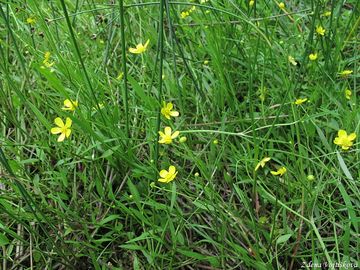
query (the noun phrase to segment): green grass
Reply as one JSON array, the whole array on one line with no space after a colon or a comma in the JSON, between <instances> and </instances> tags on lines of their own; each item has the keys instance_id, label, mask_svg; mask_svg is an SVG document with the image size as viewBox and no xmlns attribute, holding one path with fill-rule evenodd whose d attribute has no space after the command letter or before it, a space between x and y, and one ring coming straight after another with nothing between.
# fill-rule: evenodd
<instances>
[{"instance_id":1,"label":"green grass","mask_svg":"<svg viewBox=\"0 0 360 270\"><path fill-rule=\"evenodd\" d=\"M340 129L359 135L360 124L359 93L359 44L360 4L356 1L286 1L285 10L280 9L276 1L256 1L252 7L248 1L176 1L162 0L157 2L80 0L68 1L7 1L0 2L0 248L1 269L301 269L313 269L309 263L346 264L352 269L359 264L360 181L358 137L347 152L333 142ZM73 119L71 136L60 143L51 132L56 117ZM168 145L158 143L159 133L167 126L181 134ZM179 172L169 184L158 182L159 172L173 164ZM172 102L181 116L168 120L160 113L163 101ZM150 44L143 54L131 54L128 49L150 39ZM79 105L74 112L62 110L64 99L78 100ZM253 170L263 157L272 157L262 169ZM51 53L48 67L43 63L45 51ZM271 175L281 167L287 170L283 176ZM326 31L322 37L315 31L320 24ZM307 102L296 106L294 100L307 97ZM319 54L315 61L308 60L311 53ZM350 100L345 97L345 89L352 90ZM344 70L353 70L349 76L339 75ZM189 17L181 18L180 14L190 10ZM289 55L295 59L296 66L288 60ZM28 18L36 19L33 24L26 23ZM180 144L179 137L188 138Z\"/></svg>"}]
</instances>

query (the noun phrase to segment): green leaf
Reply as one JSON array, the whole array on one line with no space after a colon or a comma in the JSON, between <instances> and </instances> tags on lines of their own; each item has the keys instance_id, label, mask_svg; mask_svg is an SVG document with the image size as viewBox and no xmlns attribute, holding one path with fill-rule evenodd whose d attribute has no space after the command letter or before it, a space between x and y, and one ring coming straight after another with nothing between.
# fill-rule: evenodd
<instances>
[{"instance_id":1,"label":"green leaf","mask_svg":"<svg viewBox=\"0 0 360 270\"><path fill-rule=\"evenodd\" d=\"M280 236L276 241L276 243L277 245L283 243L287 242L290 238L292 235L293 234L287 234Z\"/></svg>"},{"instance_id":2,"label":"green leaf","mask_svg":"<svg viewBox=\"0 0 360 270\"><path fill-rule=\"evenodd\" d=\"M0 246L4 246L10 243L9 239L3 234L0 234Z\"/></svg>"},{"instance_id":3,"label":"green leaf","mask_svg":"<svg viewBox=\"0 0 360 270\"><path fill-rule=\"evenodd\" d=\"M339 163L340 166L342 170L348 179L354 181L354 180L344 161L344 160L340 154L341 153L337 152L337 156Z\"/></svg>"}]
</instances>

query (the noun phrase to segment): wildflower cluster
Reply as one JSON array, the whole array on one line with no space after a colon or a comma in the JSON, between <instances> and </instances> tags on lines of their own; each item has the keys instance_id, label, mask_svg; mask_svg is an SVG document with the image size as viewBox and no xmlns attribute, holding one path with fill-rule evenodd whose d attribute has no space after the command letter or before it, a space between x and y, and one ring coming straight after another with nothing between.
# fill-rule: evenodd
<instances>
[{"instance_id":1,"label":"wildflower cluster","mask_svg":"<svg viewBox=\"0 0 360 270\"><path fill-rule=\"evenodd\" d=\"M65 139L70 137L72 130L71 131L72 122L71 118L67 117L65 121L65 124L64 122L60 117L56 117L54 121L54 122L56 126L50 130L51 134L60 134L57 141L62 143ZM70 111L74 112L78 106L78 101L74 100L67 99L63 101L64 107L61 109L65 111Z\"/></svg>"},{"instance_id":2,"label":"wildflower cluster","mask_svg":"<svg viewBox=\"0 0 360 270\"><path fill-rule=\"evenodd\" d=\"M181 12L180 15L181 19L185 19L186 17L190 16L190 14L196 10L196 7L194 6L192 6L189 10Z\"/></svg>"},{"instance_id":3,"label":"wildflower cluster","mask_svg":"<svg viewBox=\"0 0 360 270\"><path fill-rule=\"evenodd\" d=\"M171 127L167 126L164 128L164 132L160 131L159 132L160 139L157 143L164 144L171 144L173 140L179 136L179 131L174 131L173 133ZM158 179L158 181L164 183L168 183L174 179L178 173L175 166L171 165L168 170L161 170L159 174L161 178ZM174 106L171 102L167 103L164 100L163 105L161 109L161 113L166 119L170 120L172 118L170 117L175 117L179 116L179 112L174 110L173 109ZM179 138L182 143L186 141L186 137Z\"/></svg>"},{"instance_id":4,"label":"wildflower cluster","mask_svg":"<svg viewBox=\"0 0 360 270\"><path fill-rule=\"evenodd\" d=\"M42 62L43 65L42 68L48 68L52 71L53 71L52 67L56 63L50 60L51 58L51 53L48 51L44 53L44 60Z\"/></svg>"}]
</instances>

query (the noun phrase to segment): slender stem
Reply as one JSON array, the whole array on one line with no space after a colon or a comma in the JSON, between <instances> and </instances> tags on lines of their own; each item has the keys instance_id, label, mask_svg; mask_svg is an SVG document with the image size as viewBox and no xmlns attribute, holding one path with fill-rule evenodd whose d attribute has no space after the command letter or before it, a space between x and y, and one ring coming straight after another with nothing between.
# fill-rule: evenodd
<instances>
[{"instance_id":1,"label":"slender stem","mask_svg":"<svg viewBox=\"0 0 360 270\"><path fill-rule=\"evenodd\" d=\"M123 0L120 0L119 5L120 3L120 11L121 37L122 57L122 68L124 76L124 90L125 104L126 124L126 133L128 137L129 139L130 137L129 124L129 108L128 103L129 103L128 98L128 94L127 73L127 66L126 55L125 40L125 36L124 9L124 5ZM120 100L118 103L120 104Z\"/></svg>"},{"instance_id":2,"label":"slender stem","mask_svg":"<svg viewBox=\"0 0 360 270\"><path fill-rule=\"evenodd\" d=\"M160 6L159 29L158 43L159 61L159 72L158 81L159 85L158 98L158 104L161 104L162 98L162 92L163 82L162 78L163 62L164 55L163 48L163 16L164 10L165 0L161 0ZM158 110L156 128L156 133L155 154L155 158L154 158L156 166L158 166L159 146L160 145L156 142L159 140L159 136L160 124L161 120L160 107Z\"/></svg>"},{"instance_id":3,"label":"slender stem","mask_svg":"<svg viewBox=\"0 0 360 270\"><path fill-rule=\"evenodd\" d=\"M24 60L22 54L21 54L16 42L16 40L9 22L9 18L6 16L4 12L1 3L0 6L0 11L1 15L3 18L8 29L8 33L13 41L13 42L17 56L18 56L20 64L21 67L23 72L26 73L26 69Z\"/></svg>"},{"instance_id":4,"label":"slender stem","mask_svg":"<svg viewBox=\"0 0 360 270\"><path fill-rule=\"evenodd\" d=\"M105 119L101 110L100 107L99 103L97 99L93 88L88 74L83 60L81 56L80 50L78 45L76 41L75 35L71 24L70 21L67 9L65 5L64 0L61 0L61 3L65 17L70 33L73 42L81 67L83 71L90 90L93 98L95 102L95 106L99 112L101 116L104 123L106 123Z\"/></svg>"}]
</instances>

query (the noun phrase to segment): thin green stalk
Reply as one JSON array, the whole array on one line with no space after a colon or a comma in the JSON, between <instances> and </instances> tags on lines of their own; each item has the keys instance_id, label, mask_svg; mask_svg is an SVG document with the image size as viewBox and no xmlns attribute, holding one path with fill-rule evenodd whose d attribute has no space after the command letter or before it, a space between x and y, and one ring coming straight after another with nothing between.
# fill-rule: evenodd
<instances>
[{"instance_id":1,"label":"thin green stalk","mask_svg":"<svg viewBox=\"0 0 360 270\"><path fill-rule=\"evenodd\" d=\"M127 73L127 64L126 57L125 36L125 32L124 11L124 5L123 0L120 0L119 4L120 12L120 22L121 36L122 62L122 66L124 77L124 95L125 99L124 103L125 103L126 124L126 133L129 139L130 138L129 123L129 107L128 94ZM120 106L120 101L118 101L118 102Z\"/></svg>"},{"instance_id":2,"label":"thin green stalk","mask_svg":"<svg viewBox=\"0 0 360 270\"><path fill-rule=\"evenodd\" d=\"M175 38L175 33L173 24L171 18L170 10L169 6L169 2L170 1L166 0L166 8L167 20L169 25L169 29L170 43L172 48L173 62L174 70L173 70L177 89L180 97L180 107L182 111L186 108L184 108L183 99L183 95L182 90L179 84L178 74L177 69L176 59L175 46L176 43Z\"/></svg>"},{"instance_id":3,"label":"thin green stalk","mask_svg":"<svg viewBox=\"0 0 360 270\"><path fill-rule=\"evenodd\" d=\"M159 71L158 82L159 86L158 97L158 103L161 104L162 98L162 92L163 82L162 78L163 64L164 55L163 48L163 26L164 22L163 18L164 12L165 0L161 0L160 7L159 27L158 32L159 30L158 41L159 63ZM158 166L159 146L160 145L156 142L159 140L159 134L160 128L161 118L160 107L157 114L156 133L155 152L155 165Z\"/></svg>"},{"instance_id":4,"label":"thin green stalk","mask_svg":"<svg viewBox=\"0 0 360 270\"><path fill-rule=\"evenodd\" d=\"M18 46L16 40L9 22L9 19L5 14L3 10L2 4L0 2L0 11L1 15L3 18L7 27L9 35L10 35L14 45L16 53L18 57L22 71L25 73L26 73L26 69L24 60L22 54L21 54Z\"/></svg>"},{"instance_id":5,"label":"thin green stalk","mask_svg":"<svg viewBox=\"0 0 360 270\"><path fill-rule=\"evenodd\" d=\"M41 228L47 239L51 243L52 249L55 249L62 258L66 261L66 265L72 269L71 263L67 255L64 254L62 249L60 249L53 239L49 234L47 229L44 227L43 222L50 226L53 231L59 240L60 239L63 243L63 238L59 235L58 230L47 218L38 207L37 204L30 195L19 180L16 177L8 162L8 161L0 146L0 162L13 179L15 183L27 205L38 222L39 227ZM72 255L74 258L75 259L74 255ZM40 215L39 217L38 212Z\"/></svg>"},{"instance_id":6,"label":"thin green stalk","mask_svg":"<svg viewBox=\"0 0 360 270\"><path fill-rule=\"evenodd\" d=\"M70 33L72 40L74 46L81 66L81 68L83 71L90 90L93 98L95 102L95 106L99 112L101 116L104 123L106 123L104 116L102 112L98 101L95 94L91 81L89 77L83 60L81 56L80 50L76 40L74 32L69 18L68 13L64 0L61 0L61 3L65 17Z\"/></svg>"}]
</instances>

